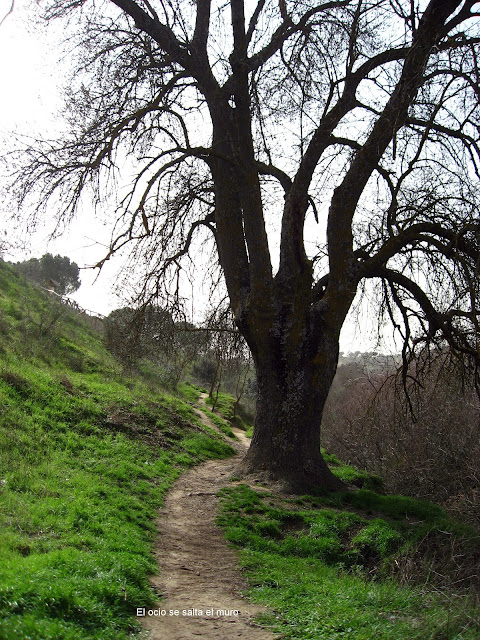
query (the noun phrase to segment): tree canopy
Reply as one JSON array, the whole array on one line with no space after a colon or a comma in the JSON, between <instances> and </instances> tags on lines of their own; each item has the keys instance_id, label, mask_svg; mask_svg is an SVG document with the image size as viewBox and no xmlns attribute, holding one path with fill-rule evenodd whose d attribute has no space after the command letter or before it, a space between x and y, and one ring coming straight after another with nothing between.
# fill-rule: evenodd
<instances>
[{"instance_id":1,"label":"tree canopy","mask_svg":"<svg viewBox=\"0 0 480 640\"><path fill-rule=\"evenodd\" d=\"M75 262L71 262L68 257L46 253L40 259L34 258L21 262L16 263L15 267L19 271L35 282L45 287L54 288L56 292L62 295L66 294L70 294L78 290L81 284L79 277L79 267Z\"/></svg>"},{"instance_id":2,"label":"tree canopy","mask_svg":"<svg viewBox=\"0 0 480 640\"><path fill-rule=\"evenodd\" d=\"M212 239L215 251L208 264L220 264L236 323L253 353L259 384L256 427L247 463L290 480L300 476L335 487L318 452L319 419L337 365L339 332L356 296L372 281L380 299L380 320L388 318L403 340L404 359L426 344L447 344L478 362L480 225L478 212L480 156L479 13L473 0L436 0L402 3L395 0L267 0L247 1L109 0L95 4L84 0L45 0L44 19L69 19L76 68L67 94L67 132L57 140L28 146L15 192L21 204L32 194L40 204L54 203L63 218L73 215L83 194L102 202L106 191L117 201L109 256L127 245L148 264L143 287L164 294L177 284L180 267L197 256L201 244ZM133 178L117 187L113 179L127 168Z\"/></svg>"}]
</instances>

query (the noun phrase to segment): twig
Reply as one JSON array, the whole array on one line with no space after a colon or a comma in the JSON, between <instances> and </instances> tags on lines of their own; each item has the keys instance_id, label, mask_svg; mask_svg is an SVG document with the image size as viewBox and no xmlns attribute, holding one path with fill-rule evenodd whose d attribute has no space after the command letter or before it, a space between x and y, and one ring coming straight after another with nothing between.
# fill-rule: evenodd
<instances>
[{"instance_id":1,"label":"twig","mask_svg":"<svg viewBox=\"0 0 480 640\"><path fill-rule=\"evenodd\" d=\"M15 0L12 0L10 8L6 15L4 16L0 22L0 28L3 24L3 23L9 15L13 12L15 3Z\"/></svg>"}]
</instances>

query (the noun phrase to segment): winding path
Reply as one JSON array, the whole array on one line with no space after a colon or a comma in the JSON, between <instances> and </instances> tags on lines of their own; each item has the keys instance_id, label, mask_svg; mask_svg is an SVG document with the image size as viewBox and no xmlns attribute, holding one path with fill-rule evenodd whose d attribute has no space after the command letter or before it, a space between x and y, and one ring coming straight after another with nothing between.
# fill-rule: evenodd
<instances>
[{"instance_id":1,"label":"winding path","mask_svg":"<svg viewBox=\"0 0 480 640\"><path fill-rule=\"evenodd\" d=\"M240 594L246 584L238 566L237 556L224 540L221 530L215 524L217 509L217 492L229 484L229 478L239 460L248 449L249 441L241 430L233 429L238 440L231 444L238 450L236 456L225 460L214 460L203 463L181 476L167 495L158 522L159 536L155 552L160 568L160 575L153 578L152 583L161 600L154 614L141 618L144 628L149 630L151 640L189 640L201 638L208 640L274 640L274 634L255 624L253 617L265 611L263 607L252 604ZM217 429L201 409L195 410L205 425Z\"/></svg>"}]
</instances>

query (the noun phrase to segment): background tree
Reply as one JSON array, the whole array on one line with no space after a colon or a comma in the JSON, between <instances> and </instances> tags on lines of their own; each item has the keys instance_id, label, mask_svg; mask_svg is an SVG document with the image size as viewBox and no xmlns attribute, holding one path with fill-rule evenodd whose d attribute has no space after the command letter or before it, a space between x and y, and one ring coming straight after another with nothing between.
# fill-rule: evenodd
<instances>
[{"instance_id":1,"label":"background tree","mask_svg":"<svg viewBox=\"0 0 480 640\"><path fill-rule=\"evenodd\" d=\"M75 262L71 262L68 257L46 253L40 259L34 258L21 262L15 264L15 268L33 281L45 287L51 288L53 286L56 292L62 295L74 293L80 287L81 283L79 276L79 267Z\"/></svg>"},{"instance_id":2,"label":"background tree","mask_svg":"<svg viewBox=\"0 0 480 640\"><path fill-rule=\"evenodd\" d=\"M105 319L103 325L104 337L104 341L107 348L122 364L128 370L134 368L138 362L145 354L144 322L137 310L129 307L125 307L112 311Z\"/></svg>"},{"instance_id":3,"label":"background tree","mask_svg":"<svg viewBox=\"0 0 480 640\"><path fill-rule=\"evenodd\" d=\"M184 320L175 322L173 333L169 335L169 339L165 344L165 358L162 363L166 372L166 381L173 386L177 386L187 371L192 365L198 356L205 352L208 346L208 336L207 332Z\"/></svg>"},{"instance_id":4,"label":"background tree","mask_svg":"<svg viewBox=\"0 0 480 640\"><path fill-rule=\"evenodd\" d=\"M15 192L22 205L31 194L42 205L59 202L58 214L66 218L75 212L81 194L95 193L99 202L127 161L134 178L118 192L116 222L109 255L133 243L135 265L143 255L150 265L142 289L164 293L180 282L179 270L209 237L213 239L236 324L249 346L256 368L258 391L255 430L243 469L281 480L294 487L339 487L320 454L320 418L338 363L340 330L356 296L372 280L382 300L380 319L388 318L404 339L404 361L424 342L450 343L451 347L478 361L480 223L478 214L479 140L479 18L474 0L436 0L402 3L395 0L247 1L111 0L104 2L45 0L44 19L69 19L77 66L68 87L67 108L69 129L59 141L29 145L23 158Z\"/></svg>"},{"instance_id":5,"label":"background tree","mask_svg":"<svg viewBox=\"0 0 480 640\"><path fill-rule=\"evenodd\" d=\"M200 353L206 348L208 337L205 331L198 330L193 324L183 321L175 321L170 312L155 305L149 304L137 308L125 307L112 311L104 322L104 338L106 346L117 359L128 369L135 367L141 359L145 357L162 365L164 372L164 382L176 386L187 368Z\"/></svg>"}]
</instances>

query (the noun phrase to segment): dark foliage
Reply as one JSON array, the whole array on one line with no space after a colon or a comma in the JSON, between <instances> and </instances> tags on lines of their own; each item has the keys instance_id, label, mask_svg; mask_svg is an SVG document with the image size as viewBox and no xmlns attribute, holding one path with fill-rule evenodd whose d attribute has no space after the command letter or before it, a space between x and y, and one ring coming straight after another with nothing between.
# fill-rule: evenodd
<instances>
[{"instance_id":1,"label":"dark foliage","mask_svg":"<svg viewBox=\"0 0 480 640\"><path fill-rule=\"evenodd\" d=\"M81 283L79 276L79 267L75 262L71 262L68 257L46 253L40 259L32 258L26 261L16 263L15 268L31 280L46 288L54 289L56 293L63 295L75 292L80 287Z\"/></svg>"}]
</instances>

